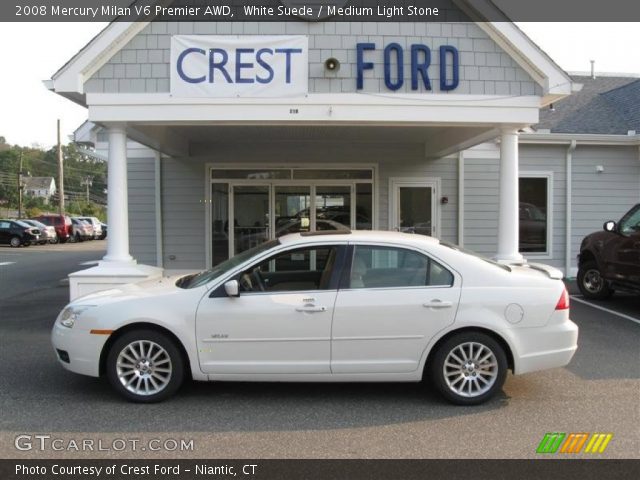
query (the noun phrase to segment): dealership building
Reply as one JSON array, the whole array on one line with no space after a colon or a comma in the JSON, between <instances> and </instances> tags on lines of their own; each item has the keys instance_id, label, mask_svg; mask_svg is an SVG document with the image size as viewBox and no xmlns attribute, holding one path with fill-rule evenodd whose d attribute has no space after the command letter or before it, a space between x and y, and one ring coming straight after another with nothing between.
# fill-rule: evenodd
<instances>
[{"instance_id":1,"label":"dealership building","mask_svg":"<svg viewBox=\"0 0 640 480\"><path fill-rule=\"evenodd\" d=\"M100 265L71 275L71 297L172 271L203 270L266 240L291 232L341 228L395 230L435 236L504 262L534 261L553 265L572 277L576 272L576 255L583 235L601 228L603 220L618 219L640 196L640 79L620 76L571 76L561 69L512 22L370 22L310 21L302 20L283 22L113 22L46 82L49 89L87 107L89 121L76 131L77 142L91 144L108 159L108 251ZM467 2L459 1L461 21L474 12Z\"/></svg>"}]
</instances>

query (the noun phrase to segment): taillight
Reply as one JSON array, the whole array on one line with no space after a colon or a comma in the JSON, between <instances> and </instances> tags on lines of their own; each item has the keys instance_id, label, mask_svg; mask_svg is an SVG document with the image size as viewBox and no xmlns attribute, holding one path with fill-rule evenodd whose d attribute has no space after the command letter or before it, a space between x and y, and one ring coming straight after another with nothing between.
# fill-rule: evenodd
<instances>
[{"instance_id":1,"label":"taillight","mask_svg":"<svg viewBox=\"0 0 640 480\"><path fill-rule=\"evenodd\" d=\"M570 308L569 295L567 291L566 287L565 287L555 308L555 310L563 310L568 309Z\"/></svg>"}]
</instances>

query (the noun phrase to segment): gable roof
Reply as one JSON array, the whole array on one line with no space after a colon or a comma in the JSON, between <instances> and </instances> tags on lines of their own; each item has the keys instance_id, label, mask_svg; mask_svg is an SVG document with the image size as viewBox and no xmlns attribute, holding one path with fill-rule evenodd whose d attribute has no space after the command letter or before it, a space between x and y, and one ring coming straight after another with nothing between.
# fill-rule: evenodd
<instances>
[{"instance_id":1,"label":"gable roof","mask_svg":"<svg viewBox=\"0 0 640 480\"><path fill-rule=\"evenodd\" d=\"M572 80L583 85L582 90L554 106L554 110L544 108L540 113L540 122L533 128L537 130L546 129L553 133L598 134L604 134L627 135L628 131L633 130L640 132L640 79L636 77L614 76L599 76L595 78L584 75L573 75Z\"/></svg>"},{"instance_id":2,"label":"gable roof","mask_svg":"<svg viewBox=\"0 0 640 480\"><path fill-rule=\"evenodd\" d=\"M55 182L53 177L23 177L25 185L25 189L30 190L50 189L53 185L55 188Z\"/></svg>"},{"instance_id":3,"label":"gable roof","mask_svg":"<svg viewBox=\"0 0 640 480\"><path fill-rule=\"evenodd\" d=\"M572 79L512 22L508 21L493 22L481 21L487 18L499 18L495 12L501 13L490 0L452 0L461 10L469 15L484 32L522 67L542 88L543 93L542 106L561 99L573 92ZM51 79L43 81L47 88L85 106L84 83L134 37L148 25L151 21L135 22L113 21L53 75ZM158 0L162 3L172 3L167 0Z\"/></svg>"}]
</instances>

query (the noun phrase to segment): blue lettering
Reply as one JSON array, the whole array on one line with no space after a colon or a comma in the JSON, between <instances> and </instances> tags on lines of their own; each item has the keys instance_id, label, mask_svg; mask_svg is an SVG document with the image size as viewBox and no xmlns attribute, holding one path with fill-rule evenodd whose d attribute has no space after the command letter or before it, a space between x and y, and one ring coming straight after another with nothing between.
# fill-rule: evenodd
<instances>
[{"instance_id":1,"label":"blue lettering","mask_svg":"<svg viewBox=\"0 0 640 480\"><path fill-rule=\"evenodd\" d=\"M186 56L192 53L199 53L206 56L205 50L197 48L189 48L181 52L177 60L177 71L180 78L186 82L191 83L201 83L206 80L206 76L196 77L198 78L192 78L186 75L183 69L183 63Z\"/></svg>"},{"instance_id":2,"label":"blue lettering","mask_svg":"<svg viewBox=\"0 0 640 480\"><path fill-rule=\"evenodd\" d=\"M374 69L374 64L371 62L364 62L364 50L375 50L375 43L359 43L356 45L357 51L357 90L363 89L363 83L364 81L363 76L364 70Z\"/></svg>"},{"instance_id":3,"label":"blue lettering","mask_svg":"<svg viewBox=\"0 0 640 480\"><path fill-rule=\"evenodd\" d=\"M302 49L284 48L286 49L276 49L275 52L278 53L284 53L286 56L286 83L289 84L291 83L291 55L294 53L302 53Z\"/></svg>"},{"instance_id":4,"label":"blue lettering","mask_svg":"<svg viewBox=\"0 0 640 480\"><path fill-rule=\"evenodd\" d=\"M459 83L459 54L457 48L450 46L441 46L439 51L440 55L440 89L443 91L447 91L455 89ZM452 78L451 82L448 82L447 73L447 54L451 54L452 64Z\"/></svg>"},{"instance_id":5,"label":"blue lettering","mask_svg":"<svg viewBox=\"0 0 640 480\"><path fill-rule=\"evenodd\" d=\"M256 62L263 68L268 72L268 76L265 78L259 77L261 76L256 75L256 81L263 84L270 83L274 77L274 73L273 69L267 62L262 59L262 55L265 54L273 55L274 51L268 48L264 48L257 51L256 56Z\"/></svg>"},{"instance_id":6,"label":"blue lettering","mask_svg":"<svg viewBox=\"0 0 640 480\"><path fill-rule=\"evenodd\" d=\"M424 86L426 90L432 90L430 80L428 74L428 68L431 62L431 51L426 45L418 44L411 45L411 86L412 90L418 90L419 88L418 75L422 78ZM423 53L424 57L422 62L419 62L419 53Z\"/></svg>"},{"instance_id":7,"label":"blue lettering","mask_svg":"<svg viewBox=\"0 0 640 480\"><path fill-rule=\"evenodd\" d=\"M397 43L391 43L384 48L384 74L386 87L392 90L397 90L402 87L404 81L403 58L403 48ZM397 73L396 83L393 82L391 76L391 51L396 51Z\"/></svg>"},{"instance_id":8,"label":"blue lettering","mask_svg":"<svg viewBox=\"0 0 640 480\"><path fill-rule=\"evenodd\" d=\"M214 70L220 70L224 77L228 83L233 83L233 81L224 67L228 60L228 55L226 51L222 49L218 48L212 48L209 52L209 83L215 83L214 78ZM220 62L215 62L215 54L220 52L222 59Z\"/></svg>"},{"instance_id":9,"label":"blue lettering","mask_svg":"<svg viewBox=\"0 0 640 480\"><path fill-rule=\"evenodd\" d=\"M253 53L255 49L247 48L238 48L236 51L236 60L235 71L236 83L254 83L254 78L242 78L242 74L241 69L253 68L253 63L242 63L241 58L242 54Z\"/></svg>"}]
</instances>

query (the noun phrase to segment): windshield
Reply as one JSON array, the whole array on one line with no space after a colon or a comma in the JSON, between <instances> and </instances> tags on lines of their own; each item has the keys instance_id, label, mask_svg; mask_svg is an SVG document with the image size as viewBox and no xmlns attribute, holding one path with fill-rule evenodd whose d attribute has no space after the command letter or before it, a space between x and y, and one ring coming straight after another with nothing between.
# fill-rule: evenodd
<instances>
[{"instance_id":1,"label":"windshield","mask_svg":"<svg viewBox=\"0 0 640 480\"><path fill-rule=\"evenodd\" d=\"M22 227L29 228L33 227L33 225L31 225L25 222L20 220L16 220L15 223Z\"/></svg>"},{"instance_id":2,"label":"windshield","mask_svg":"<svg viewBox=\"0 0 640 480\"><path fill-rule=\"evenodd\" d=\"M501 268L502 269L510 272L511 268L506 265L501 264L483 256L476 253L470 250L465 249L457 245L444 241L440 241L440 244L447 247L460 252L464 254L469 255L482 260L488 263Z\"/></svg>"},{"instance_id":3,"label":"windshield","mask_svg":"<svg viewBox=\"0 0 640 480\"><path fill-rule=\"evenodd\" d=\"M252 257L260 254L280 244L280 241L276 239L261 244L243 252L219 264L213 268L191 276L183 277L177 284L178 287L186 289L199 287L210 282L232 270Z\"/></svg>"}]
</instances>

